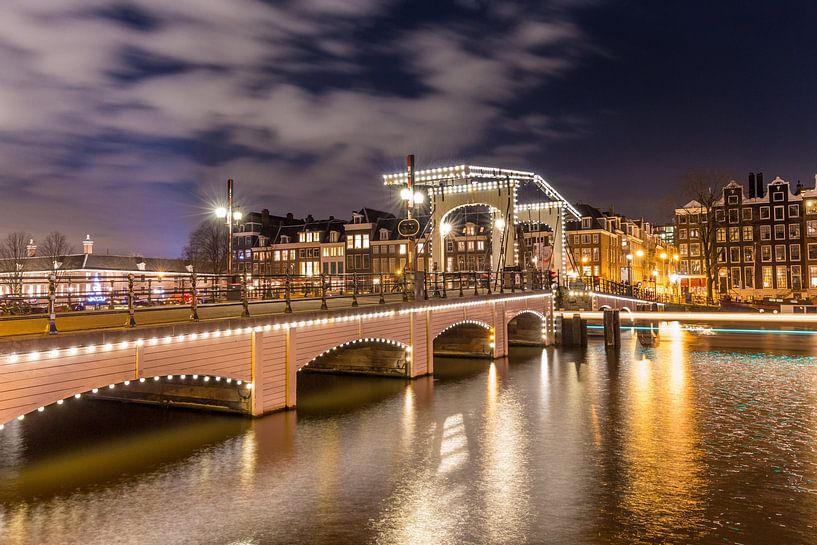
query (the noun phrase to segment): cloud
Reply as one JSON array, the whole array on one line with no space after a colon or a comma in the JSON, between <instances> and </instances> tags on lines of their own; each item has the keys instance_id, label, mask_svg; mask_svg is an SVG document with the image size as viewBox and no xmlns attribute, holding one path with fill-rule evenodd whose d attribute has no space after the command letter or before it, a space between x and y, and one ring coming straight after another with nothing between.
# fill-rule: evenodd
<instances>
[{"instance_id":1,"label":"cloud","mask_svg":"<svg viewBox=\"0 0 817 545\"><path fill-rule=\"evenodd\" d=\"M537 155L530 138L540 142L576 133L578 124L541 109L524 115L513 114L553 78L564 76L592 48L563 3L450 4L449 9L406 16L411 3L373 0L322 0L201 2L197 0L132 0L123 3L106 0L9 0L0 23L0 160L4 166L0 181L5 196L0 232L23 228L39 236L52 229L93 233L100 248L177 255L190 228L202 218L228 176L236 179L239 196L247 208L345 216L356 206L388 204L389 196L379 183L379 173L399 168L404 154L415 151L424 163L484 157L511 158Z\"/></svg>"}]
</instances>

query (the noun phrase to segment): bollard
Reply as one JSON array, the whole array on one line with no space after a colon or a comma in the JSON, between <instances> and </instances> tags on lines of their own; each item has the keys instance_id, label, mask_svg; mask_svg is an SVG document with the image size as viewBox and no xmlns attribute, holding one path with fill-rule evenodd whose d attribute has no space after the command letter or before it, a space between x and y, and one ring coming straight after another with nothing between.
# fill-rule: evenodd
<instances>
[{"instance_id":1,"label":"bollard","mask_svg":"<svg viewBox=\"0 0 817 545\"><path fill-rule=\"evenodd\" d=\"M49 320L48 333L53 335L58 333L56 322L56 274L52 273L49 277Z\"/></svg>"},{"instance_id":2,"label":"bollard","mask_svg":"<svg viewBox=\"0 0 817 545\"><path fill-rule=\"evenodd\" d=\"M603 311L604 334L605 346L607 348L618 348L621 346L620 325L620 310L607 309Z\"/></svg>"},{"instance_id":3,"label":"bollard","mask_svg":"<svg viewBox=\"0 0 817 545\"><path fill-rule=\"evenodd\" d=\"M325 278L323 274L320 275L321 289L321 305L320 310L328 310L328 307L326 299L326 294L327 288Z\"/></svg>"},{"instance_id":4,"label":"bollard","mask_svg":"<svg viewBox=\"0 0 817 545\"><path fill-rule=\"evenodd\" d=\"M249 299L247 274L246 271L242 273L241 282L242 313L241 317L249 317L250 315L248 297Z\"/></svg>"},{"instance_id":5,"label":"bollard","mask_svg":"<svg viewBox=\"0 0 817 545\"><path fill-rule=\"evenodd\" d=\"M292 313L291 298L291 286L289 274L287 274L285 280L285 306L284 313Z\"/></svg>"},{"instance_id":6,"label":"bollard","mask_svg":"<svg viewBox=\"0 0 817 545\"><path fill-rule=\"evenodd\" d=\"M194 321L199 321L198 308L197 276L196 273L191 273L191 288L192 292L191 305L191 314L190 318Z\"/></svg>"},{"instance_id":7,"label":"bollard","mask_svg":"<svg viewBox=\"0 0 817 545\"><path fill-rule=\"evenodd\" d=\"M129 323L129 327L135 327L136 325L135 317L134 298L134 275L129 273L128 278L128 301Z\"/></svg>"},{"instance_id":8,"label":"bollard","mask_svg":"<svg viewBox=\"0 0 817 545\"><path fill-rule=\"evenodd\" d=\"M358 307L358 298L357 300L358 291L357 278L356 273L357 272L353 273L353 290L352 307Z\"/></svg>"}]
</instances>

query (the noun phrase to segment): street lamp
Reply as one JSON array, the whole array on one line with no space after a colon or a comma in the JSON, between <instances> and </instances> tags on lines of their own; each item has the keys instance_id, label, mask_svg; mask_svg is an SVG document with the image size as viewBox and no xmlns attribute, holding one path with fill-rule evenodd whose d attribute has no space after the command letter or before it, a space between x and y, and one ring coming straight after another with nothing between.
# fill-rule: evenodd
<instances>
[{"instance_id":1,"label":"street lamp","mask_svg":"<svg viewBox=\"0 0 817 545\"><path fill-rule=\"evenodd\" d=\"M234 183L232 179L227 179L227 207L217 207L214 211L215 216L219 219L225 220L228 228L228 240L227 251L228 255L227 270L228 275L232 275L233 263L233 223L241 220L243 216L240 210L233 207L233 187Z\"/></svg>"},{"instance_id":2,"label":"street lamp","mask_svg":"<svg viewBox=\"0 0 817 545\"><path fill-rule=\"evenodd\" d=\"M495 220L495 227L499 230L504 230L506 224L504 219L500 217Z\"/></svg>"},{"instance_id":3,"label":"street lamp","mask_svg":"<svg viewBox=\"0 0 817 545\"><path fill-rule=\"evenodd\" d=\"M626 256L628 268L628 282L630 286L629 287L630 294L632 294L632 286L633 282L632 275L632 270L633 254L629 253Z\"/></svg>"}]
</instances>

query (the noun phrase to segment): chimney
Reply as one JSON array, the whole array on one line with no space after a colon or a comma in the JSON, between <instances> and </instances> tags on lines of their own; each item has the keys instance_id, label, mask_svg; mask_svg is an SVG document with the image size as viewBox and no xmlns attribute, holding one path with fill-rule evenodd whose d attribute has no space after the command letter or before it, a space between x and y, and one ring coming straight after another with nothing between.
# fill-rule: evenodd
<instances>
[{"instance_id":1,"label":"chimney","mask_svg":"<svg viewBox=\"0 0 817 545\"><path fill-rule=\"evenodd\" d=\"M799 195L800 194L804 187L800 180L797 181L797 182L795 195Z\"/></svg>"},{"instance_id":2,"label":"chimney","mask_svg":"<svg viewBox=\"0 0 817 545\"><path fill-rule=\"evenodd\" d=\"M754 198L756 197L755 174L751 172L750 172L748 176L749 190L749 198Z\"/></svg>"},{"instance_id":3,"label":"chimney","mask_svg":"<svg viewBox=\"0 0 817 545\"><path fill-rule=\"evenodd\" d=\"M756 189L757 197L761 198L765 196L765 189L763 181L763 172L758 172L756 178Z\"/></svg>"},{"instance_id":4,"label":"chimney","mask_svg":"<svg viewBox=\"0 0 817 545\"><path fill-rule=\"evenodd\" d=\"M314 219L312 215L310 213L306 218L306 222L309 223L313 223L314 221Z\"/></svg>"},{"instance_id":5,"label":"chimney","mask_svg":"<svg viewBox=\"0 0 817 545\"><path fill-rule=\"evenodd\" d=\"M294 216L292 212L288 212L286 215L287 224L291 223L294 219Z\"/></svg>"},{"instance_id":6,"label":"chimney","mask_svg":"<svg viewBox=\"0 0 817 545\"><path fill-rule=\"evenodd\" d=\"M86 234L86 239L82 241L83 249L83 253L87 255L92 254L93 252L93 247L94 243L91 239L90 234Z\"/></svg>"},{"instance_id":7,"label":"chimney","mask_svg":"<svg viewBox=\"0 0 817 545\"><path fill-rule=\"evenodd\" d=\"M36 244L35 244L33 239L30 239L30 240L26 247L26 256L29 257L35 257L37 248Z\"/></svg>"},{"instance_id":8,"label":"chimney","mask_svg":"<svg viewBox=\"0 0 817 545\"><path fill-rule=\"evenodd\" d=\"M261 214L261 224L265 226L269 224L269 220L270 214L269 210L265 208L266 209L262 209Z\"/></svg>"}]
</instances>

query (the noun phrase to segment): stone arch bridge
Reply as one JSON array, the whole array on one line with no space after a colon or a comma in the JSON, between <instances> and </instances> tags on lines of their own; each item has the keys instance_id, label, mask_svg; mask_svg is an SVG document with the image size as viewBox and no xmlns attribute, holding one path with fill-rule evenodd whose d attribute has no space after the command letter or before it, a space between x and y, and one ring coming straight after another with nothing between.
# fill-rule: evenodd
<instances>
[{"instance_id":1,"label":"stone arch bridge","mask_svg":"<svg viewBox=\"0 0 817 545\"><path fill-rule=\"evenodd\" d=\"M435 353L505 357L509 343L550 344L553 340L553 298L550 293L536 292L372 306L365 310L359 308L250 318L238 318L120 330L94 331L6 341L0 344L0 426L91 397L225 409L256 415L296 406L297 372L304 369L362 372L412 378L433 373ZM358 348L368 352L357 360L348 356Z\"/></svg>"}]
</instances>

